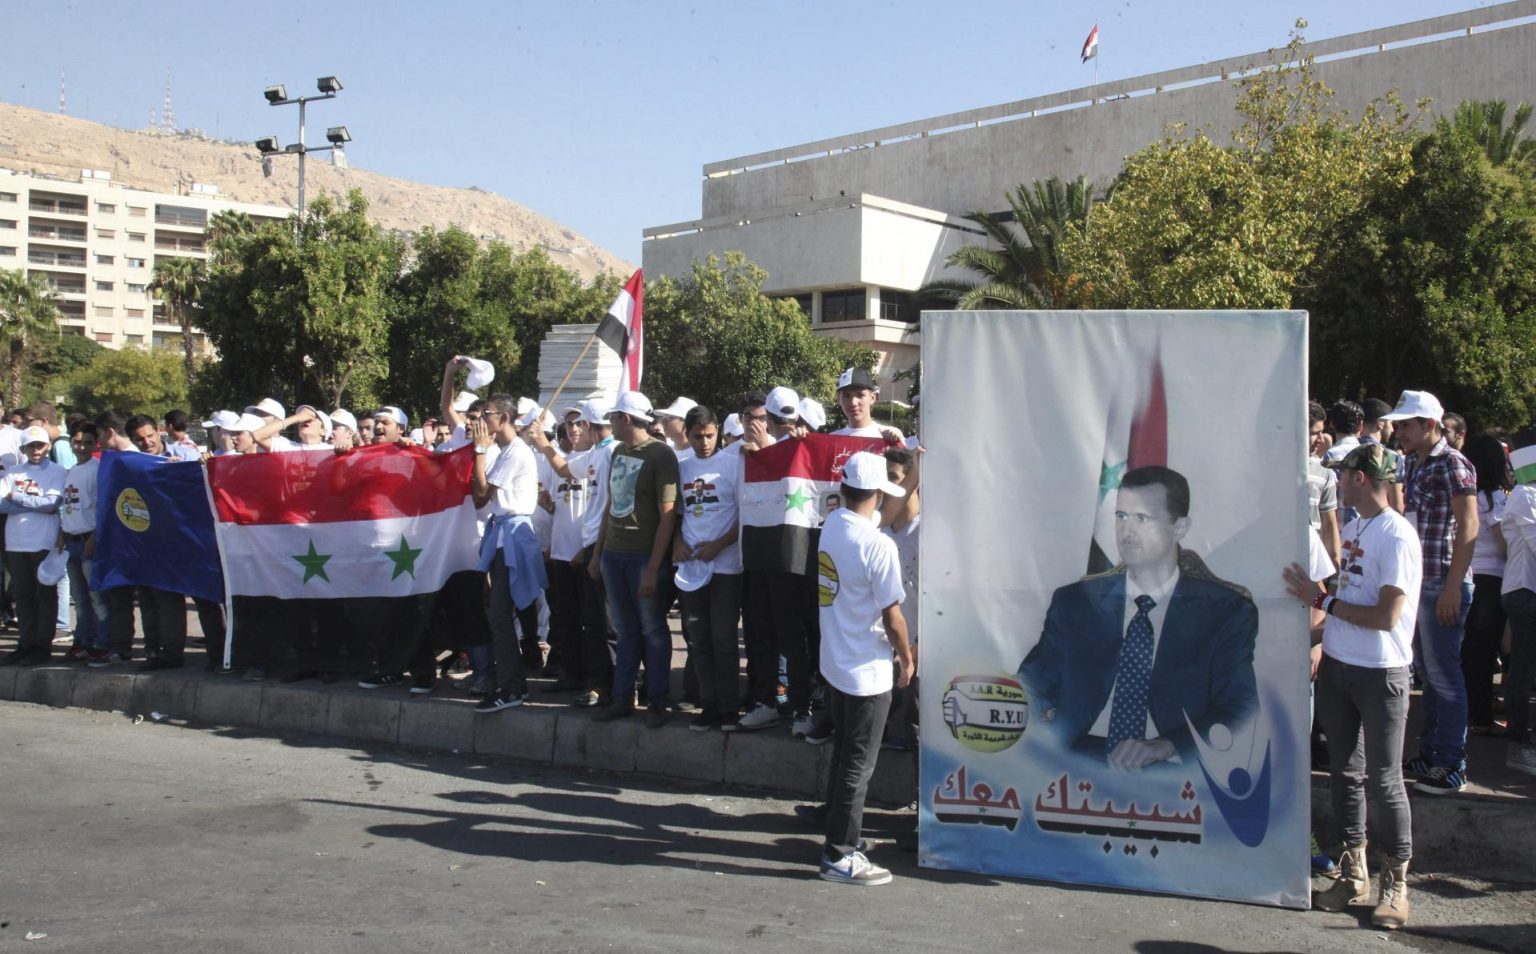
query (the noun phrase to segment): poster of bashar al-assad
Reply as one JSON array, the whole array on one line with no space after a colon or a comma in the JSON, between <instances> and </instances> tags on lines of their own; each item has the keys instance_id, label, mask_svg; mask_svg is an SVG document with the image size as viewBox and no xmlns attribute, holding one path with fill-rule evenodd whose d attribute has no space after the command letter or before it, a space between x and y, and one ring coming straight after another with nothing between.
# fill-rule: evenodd
<instances>
[{"instance_id":1,"label":"poster of bashar al-assad","mask_svg":"<svg viewBox=\"0 0 1536 954\"><path fill-rule=\"evenodd\" d=\"M1306 314L1297 312L949 312L924 315L924 515L921 545L921 863L929 866L1303 907L1309 895L1308 639L1306 614L1283 590L1280 569L1306 555ZM983 407L999 425L977 445L973 423Z\"/></svg>"}]
</instances>

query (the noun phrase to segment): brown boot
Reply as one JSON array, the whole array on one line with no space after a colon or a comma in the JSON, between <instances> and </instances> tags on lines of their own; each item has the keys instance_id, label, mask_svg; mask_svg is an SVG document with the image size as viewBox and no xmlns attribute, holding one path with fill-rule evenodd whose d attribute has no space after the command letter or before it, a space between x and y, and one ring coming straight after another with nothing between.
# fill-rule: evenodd
<instances>
[{"instance_id":1,"label":"brown boot","mask_svg":"<svg viewBox=\"0 0 1536 954\"><path fill-rule=\"evenodd\" d=\"M1401 929L1408 918L1410 910L1406 878L1408 861L1384 858L1380 878L1380 899L1372 914L1372 926L1389 930Z\"/></svg>"},{"instance_id":2,"label":"brown boot","mask_svg":"<svg viewBox=\"0 0 1536 954\"><path fill-rule=\"evenodd\" d=\"M1369 904L1371 887L1366 858L1366 844L1347 847L1340 860L1338 878L1328 889L1314 894L1314 906L1323 911L1336 913L1345 911L1349 906Z\"/></svg>"}]
</instances>

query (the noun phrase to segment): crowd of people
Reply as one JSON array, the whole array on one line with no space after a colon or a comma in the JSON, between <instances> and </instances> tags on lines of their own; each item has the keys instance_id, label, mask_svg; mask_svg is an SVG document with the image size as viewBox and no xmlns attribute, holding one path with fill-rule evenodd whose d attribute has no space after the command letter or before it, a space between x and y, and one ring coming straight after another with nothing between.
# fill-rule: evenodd
<instances>
[{"instance_id":1,"label":"crowd of people","mask_svg":"<svg viewBox=\"0 0 1536 954\"><path fill-rule=\"evenodd\" d=\"M787 724L794 740L833 745L836 783L823 815L830 832L820 870L829 880L879 884L891 875L868 861L857 838L864 796L880 745L907 750L915 745L914 656L907 629L915 624L919 448L900 431L873 421L877 385L866 371L850 367L839 379L838 405L848 424L832 433L869 439L885 456L861 452L844 465L841 485L817 515L827 519L824 544L838 551L842 584L835 598L819 598L815 571L745 567L738 538L743 459L785 438L828 428L825 408L785 387L749 393L725 416L682 396L658 409L639 391L544 410L526 398L459 390L459 376L472 361L459 355L444 366L439 417L414 430L402 408L388 405L364 414L302 406L290 413L272 397L209 416L205 449L189 439L187 414L73 417L60 424L52 404L32 404L17 426L0 429L7 570L19 640L0 664L33 665L50 660L56 632L71 632L65 659L94 668L124 667L135 660L134 604L142 622L141 672L183 667L187 642L187 596L144 586L92 588L100 451L134 451L186 463L219 456L317 450L345 454L368 445L399 445L446 453L473 447L472 494L481 535L479 568L455 574L436 597L450 625L430 628L402 671L359 673L362 688L432 693L456 658L464 662L458 683L479 697L476 711L493 714L523 704L535 675L605 722L643 714L648 726L661 727L682 710L694 731L761 731ZM339 672L224 667L224 605L195 598L211 670L253 680L339 679ZM667 616L677 608L687 650L681 688L671 685L673 644ZM71 593L76 625L66 627Z\"/></svg>"},{"instance_id":2,"label":"crowd of people","mask_svg":"<svg viewBox=\"0 0 1536 954\"><path fill-rule=\"evenodd\" d=\"M884 454L857 453L843 468L841 486L818 505L822 559L836 564L840 587L818 587L818 569L748 566L740 546L744 460L781 440L828 428L825 408L785 387L747 394L727 415L681 396L659 409L637 391L544 409L525 398L458 390L471 359L455 356L443 369L439 416L414 429L400 406L358 413L301 406L290 414L272 398L210 415L206 449L190 440L187 414L72 416L61 426L51 404L36 403L0 426L0 508L5 515L6 614L14 612L20 639L3 664L46 662L58 629L73 633L66 658L98 669L125 665L135 658L133 604L143 621L142 672L182 666L187 638L186 597L145 587L92 588L99 452L132 451L189 463L215 456L398 445L444 453L473 448L471 494L479 516L481 565L453 577L440 595L452 625L436 628L406 670L363 673L359 686L430 694L458 658L460 683L478 696L477 711L493 714L522 704L535 674L604 721L638 716L657 728L682 711L695 731L747 732L787 725L793 739L836 745L822 874L864 885L890 879L863 854L857 835L863 797L879 748L909 749L916 744L915 660L922 448L918 440L872 419L877 387L866 371L848 368L838 380L839 435L870 439ZM1287 589L1313 609L1316 760L1328 766L1343 850L1337 881L1318 904L1340 910L1371 896L1364 842L1366 793L1381 807L1382 886L1375 921L1390 928L1407 920L1405 874L1412 848L1407 787L1427 795L1451 795L1467 788L1467 734L1506 736L1508 768L1536 776L1528 715L1536 632L1536 431L1468 433L1466 421L1425 391L1405 391L1395 406L1375 399L1309 405L1310 564L1285 571ZM224 606L196 599L212 670L223 672ZM688 653L681 686L673 686L669 614L676 607ZM1422 686L1424 718L1415 753L1406 750L1407 702L1412 684ZM246 670L243 679L338 679L336 672Z\"/></svg>"}]
</instances>

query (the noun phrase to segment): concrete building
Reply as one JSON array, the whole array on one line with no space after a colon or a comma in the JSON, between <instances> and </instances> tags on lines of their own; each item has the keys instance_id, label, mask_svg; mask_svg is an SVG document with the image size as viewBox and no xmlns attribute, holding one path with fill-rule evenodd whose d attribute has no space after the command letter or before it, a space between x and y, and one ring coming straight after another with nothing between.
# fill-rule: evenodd
<instances>
[{"instance_id":1,"label":"concrete building","mask_svg":"<svg viewBox=\"0 0 1536 954\"><path fill-rule=\"evenodd\" d=\"M148 291L156 262L167 257L206 258L208 222L214 214L227 210L245 211L255 222L286 220L288 209L235 202L220 197L215 186L193 186L189 194L179 195L146 191L114 184L106 172L83 169L78 181L0 169L0 268L44 275L57 293L63 332L85 336L110 347L136 346L181 349L180 325L164 320L161 306Z\"/></svg>"},{"instance_id":2,"label":"concrete building","mask_svg":"<svg viewBox=\"0 0 1536 954\"><path fill-rule=\"evenodd\" d=\"M796 298L818 331L869 344L881 353L879 371L884 397L905 396L893 374L917 362L917 338L907 334L922 309L914 290L939 277L974 277L946 272L944 261L957 246L982 240L962 216L970 210L1005 211L1007 192L1039 178L1085 176L1101 188L1118 172L1125 157L1162 137L1171 123L1206 129L1220 142L1238 125L1235 77L1270 60L1268 54L1255 54L736 157L703 166L702 218L644 230L643 265L648 276L685 275L694 260L736 249L768 271L766 292ZM1536 0L1521 1L1309 43L1302 52L1316 58L1316 75L1336 92L1335 105L1355 113L1394 89L1408 105L1429 97L1434 113L1448 113L1466 99L1536 100Z\"/></svg>"}]
</instances>

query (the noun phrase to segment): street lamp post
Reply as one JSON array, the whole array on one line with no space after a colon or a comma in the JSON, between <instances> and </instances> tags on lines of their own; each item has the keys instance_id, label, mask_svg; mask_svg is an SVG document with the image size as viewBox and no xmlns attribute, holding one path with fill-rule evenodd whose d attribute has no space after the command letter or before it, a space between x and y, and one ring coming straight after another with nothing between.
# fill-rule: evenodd
<instances>
[{"instance_id":1,"label":"street lamp post","mask_svg":"<svg viewBox=\"0 0 1536 954\"><path fill-rule=\"evenodd\" d=\"M306 108L308 102L332 99L342 90L342 84L334 75L317 79L318 95L288 97L285 86L281 84L267 87L263 93L270 106L277 106L298 104L299 110L299 136L297 142L280 148L276 134L256 140L255 145L262 156L264 172L270 175L272 157L281 154L296 154L298 163L298 184L297 207L298 220L301 226L305 204L305 162L307 153L334 151L344 154L344 145L352 139L346 126L329 127L326 136L329 145L322 147L309 147L305 142Z\"/></svg>"}]
</instances>

